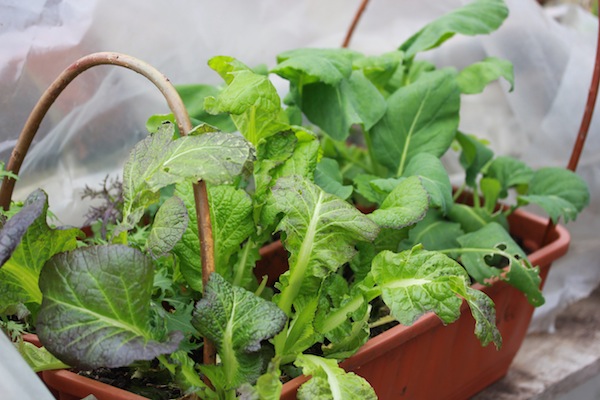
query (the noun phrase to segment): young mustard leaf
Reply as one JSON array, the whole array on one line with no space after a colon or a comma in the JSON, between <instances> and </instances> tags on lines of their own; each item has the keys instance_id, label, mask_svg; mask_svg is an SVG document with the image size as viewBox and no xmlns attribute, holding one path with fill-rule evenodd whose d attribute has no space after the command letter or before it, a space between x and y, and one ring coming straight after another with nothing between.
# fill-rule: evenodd
<instances>
[{"instance_id":1,"label":"young mustard leaf","mask_svg":"<svg viewBox=\"0 0 600 400\"><path fill-rule=\"evenodd\" d=\"M321 82L327 85L336 86L343 80L348 78L352 72L352 60L361 57L359 53L346 49L328 49L307 48L293 50L282 53L277 56L278 65L270 71L288 80L299 87L313 83Z\"/></svg>"},{"instance_id":2,"label":"young mustard leaf","mask_svg":"<svg viewBox=\"0 0 600 400\"><path fill-rule=\"evenodd\" d=\"M423 250L419 244L410 250L399 253L383 251L374 258L372 269L374 280L380 288L384 302L389 306L392 316L405 325L411 325L419 317L427 312L433 311L445 324L455 321L460 315L461 299L457 297L454 289L455 285L462 286L469 284L469 278L463 267L455 261L440 253Z\"/></svg>"},{"instance_id":3,"label":"young mustard leaf","mask_svg":"<svg viewBox=\"0 0 600 400\"><path fill-rule=\"evenodd\" d=\"M402 247L408 249L420 243L428 250L440 250L459 247L459 244L456 238L464 234L459 223L449 221L443 217L439 211L435 210L430 210L424 219L420 221L409 231L408 240L404 243Z\"/></svg>"},{"instance_id":4,"label":"young mustard leaf","mask_svg":"<svg viewBox=\"0 0 600 400\"><path fill-rule=\"evenodd\" d=\"M526 188L529 184L534 173L532 169L523 162L512 157L504 156L500 156L493 159L491 163L487 167L484 172L484 176L496 179L501 183L502 189L499 197L504 198L508 196L508 189L515 187L519 188L520 187Z\"/></svg>"},{"instance_id":5,"label":"young mustard leaf","mask_svg":"<svg viewBox=\"0 0 600 400\"><path fill-rule=\"evenodd\" d=\"M74 249L77 245L77 238L82 232L78 229L51 229L46 222L48 205L46 193L38 189L31 194L25 201L22 209L10 219L6 223L0 234L0 252L4 261L0 271L0 312L4 312L19 304L32 303L27 307L31 313L42 301L42 295L38 285L40 273L45 262L54 255L60 252Z\"/></svg>"},{"instance_id":6,"label":"young mustard leaf","mask_svg":"<svg viewBox=\"0 0 600 400\"><path fill-rule=\"evenodd\" d=\"M362 70L365 77L375 85L382 94L387 94L385 89L388 84L402 63L404 56L403 52L395 50L391 52L385 53L381 55L365 57L354 60L354 67Z\"/></svg>"},{"instance_id":7,"label":"young mustard leaf","mask_svg":"<svg viewBox=\"0 0 600 400\"><path fill-rule=\"evenodd\" d=\"M502 77L510 83L510 92L514 87L514 76L512 62L494 57L489 57L481 61L470 65L465 68L458 74L457 79L458 84L462 93L467 94L472 94L481 93L488 84Z\"/></svg>"},{"instance_id":8,"label":"young mustard leaf","mask_svg":"<svg viewBox=\"0 0 600 400\"><path fill-rule=\"evenodd\" d=\"M208 186L208 193L214 241L215 268L217 272L231 282L233 281L236 268L232 268L231 260L234 254L240 252L241 244L254 233L254 225L252 219L253 204L247 193L240 189L225 185L219 186ZM191 221L186 230L181 241L175 245L174 252L179 258L181 271L189 285L198 292L202 290L201 262L199 253L198 228L196 222L196 213L191 184L181 184L176 186L175 195L181 198L186 206ZM237 268L243 267L237 264Z\"/></svg>"},{"instance_id":9,"label":"young mustard leaf","mask_svg":"<svg viewBox=\"0 0 600 400\"><path fill-rule=\"evenodd\" d=\"M485 177L480 180L479 184L482 194L484 198L484 207L487 212L492 215L495 209L502 190L502 186L500 182L493 178Z\"/></svg>"},{"instance_id":10,"label":"young mustard leaf","mask_svg":"<svg viewBox=\"0 0 600 400\"><path fill-rule=\"evenodd\" d=\"M185 205L180 198L174 196L168 198L157 211L146 244L146 250L155 257L159 257L167 253L172 250L182 237L187 228L189 219L187 210Z\"/></svg>"},{"instance_id":11,"label":"young mustard leaf","mask_svg":"<svg viewBox=\"0 0 600 400\"><path fill-rule=\"evenodd\" d=\"M337 161L329 158L322 158L317 167L315 173L315 183L327 192L335 195L343 199L347 199L353 193L353 186L343 185L343 178Z\"/></svg>"},{"instance_id":12,"label":"young mustard leaf","mask_svg":"<svg viewBox=\"0 0 600 400\"><path fill-rule=\"evenodd\" d=\"M53 355L44 347L38 347L30 342L20 341L18 345L18 350L20 354L31 368L37 373L42 371L60 369L68 369L70 367L62 362Z\"/></svg>"},{"instance_id":13,"label":"young mustard leaf","mask_svg":"<svg viewBox=\"0 0 600 400\"><path fill-rule=\"evenodd\" d=\"M464 204L456 203L452 205L452 206L447 216L450 221L459 223L462 230L467 233L473 232L477 231L492 222L498 223L506 229L510 228L509 227L505 214L501 213L492 214L483 208L476 208Z\"/></svg>"},{"instance_id":14,"label":"young mustard leaf","mask_svg":"<svg viewBox=\"0 0 600 400\"><path fill-rule=\"evenodd\" d=\"M159 355L175 352L183 336L180 332L173 332L166 338L155 337L150 324L150 310L153 276L153 265L151 260L138 250L124 245L106 245L80 248L56 255L46 263L40 277L40 288L44 296L37 320L37 330L39 338L46 348L67 364L81 368L114 367L127 366L137 360L150 360Z\"/></svg>"},{"instance_id":15,"label":"young mustard leaf","mask_svg":"<svg viewBox=\"0 0 600 400\"><path fill-rule=\"evenodd\" d=\"M494 155L491 150L475 137L458 132L456 138L461 147L462 151L460 157L460 162L465 170L466 174L465 182L471 187L475 187L477 178L479 174L490 161Z\"/></svg>"},{"instance_id":16,"label":"young mustard leaf","mask_svg":"<svg viewBox=\"0 0 600 400\"><path fill-rule=\"evenodd\" d=\"M439 46L457 33L472 36L482 34L488 34L498 29L508 15L508 9L503 0L476 0L460 8L454 10L430 23L412 36L400 46L400 50L404 50L408 59L414 57L416 53L434 48Z\"/></svg>"},{"instance_id":17,"label":"young mustard leaf","mask_svg":"<svg viewBox=\"0 0 600 400\"><path fill-rule=\"evenodd\" d=\"M366 380L352 372L347 372L338 366L336 361L322 358L314 355L300 354L294 364L303 369L303 374L312 378L301 386L298 391L298 400L324 399L343 400L375 400L377 397L373 389Z\"/></svg>"},{"instance_id":18,"label":"young mustard leaf","mask_svg":"<svg viewBox=\"0 0 600 400\"><path fill-rule=\"evenodd\" d=\"M472 277L480 283L488 283L494 279L500 279L515 287L524 293L531 305L540 306L545 302L540 289L541 279L539 275L539 268L531 266L526 255L501 225L492 222L477 231L463 235L457 239L462 247L459 251L461 255L461 262Z\"/></svg>"},{"instance_id":19,"label":"young mustard leaf","mask_svg":"<svg viewBox=\"0 0 600 400\"><path fill-rule=\"evenodd\" d=\"M407 177L412 176L419 176L423 185L427 191L430 197L430 202L432 206L441 209L444 214L448 212L453 203L452 194L452 188L447 171L439 158L427 153L418 154L409 161L404 172L403 176Z\"/></svg>"},{"instance_id":20,"label":"young mustard leaf","mask_svg":"<svg viewBox=\"0 0 600 400\"><path fill-rule=\"evenodd\" d=\"M529 189L526 196L519 196L518 200L523 203L528 204L535 204L543 208L550 216L555 224L562 217L567 222L576 218L578 214L583 208L589 204L589 190L587 184L583 179L573 172L565 169L554 167L543 168L535 172L530 182Z\"/></svg>"},{"instance_id":21,"label":"young mustard leaf","mask_svg":"<svg viewBox=\"0 0 600 400\"><path fill-rule=\"evenodd\" d=\"M224 389L234 389L245 382L254 382L265 370L268 362L262 349L262 342L271 338L282 329L287 319L286 315L271 302L265 300L244 289L232 286L216 273L212 273L205 289L205 296L198 302L192 323L201 334L214 342L221 360L220 369L226 380L228 386Z\"/></svg>"},{"instance_id":22,"label":"young mustard leaf","mask_svg":"<svg viewBox=\"0 0 600 400\"><path fill-rule=\"evenodd\" d=\"M383 96L364 75L361 71L353 71L349 78L341 81L338 85L334 86L319 82L303 86L300 107L309 120L318 126L334 140L345 140L349 135L352 125L361 124L367 131L382 118L386 111L386 102Z\"/></svg>"},{"instance_id":23,"label":"young mustard leaf","mask_svg":"<svg viewBox=\"0 0 600 400\"><path fill-rule=\"evenodd\" d=\"M369 202L377 204L381 204L385 198L390 193L392 189L385 191L380 188L376 185L374 185L375 181L380 180L378 176L369 174L359 174L354 177L353 181L356 192L363 197ZM394 188L398 182L397 180L394 180Z\"/></svg>"},{"instance_id":24,"label":"young mustard leaf","mask_svg":"<svg viewBox=\"0 0 600 400\"><path fill-rule=\"evenodd\" d=\"M182 100L191 118L213 126L224 132L234 132L236 129L229 115L225 113L214 115L207 112L204 107L204 102L205 98L210 96L217 97L221 91L221 88L209 85L177 85L176 89Z\"/></svg>"},{"instance_id":25,"label":"young mustard leaf","mask_svg":"<svg viewBox=\"0 0 600 400\"><path fill-rule=\"evenodd\" d=\"M387 110L385 116L371 129L373 149L379 156L378 162L386 166L397 176L402 176L410 159L420 153L428 153L438 157L445 153L454 140L459 119L460 94L455 77L455 72L449 69L444 69L428 73L415 82L399 89L387 99Z\"/></svg>"},{"instance_id":26,"label":"young mustard leaf","mask_svg":"<svg viewBox=\"0 0 600 400\"><path fill-rule=\"evenodd\" d=\"M351 259L356 252L354 246L358 241L373 241L379 230L378 226L350 204L332 195L326 193L317 186L304 178L296 176L280 178L274 187L271 207L284 215L278 227L285 235L284 246L291 252L289 284L281 288L282 292L277 302L288 316L291 312L291 307L305 280L309 277L323 278Z\"/></svg>"},{"instance_id":27,"label":"young mustard leaf","mask_svg":"<svg viewBox=\"0 0 600 400\"><path fill-rule=\"evenodd\" d=\"M407 226L412 225L424 218L429 207L429 196L423 185L418 177L413 176L403 180L385 199L379 208L369 214L369 218L384 228L402 229Z\"/></svg>"}]
</instances>

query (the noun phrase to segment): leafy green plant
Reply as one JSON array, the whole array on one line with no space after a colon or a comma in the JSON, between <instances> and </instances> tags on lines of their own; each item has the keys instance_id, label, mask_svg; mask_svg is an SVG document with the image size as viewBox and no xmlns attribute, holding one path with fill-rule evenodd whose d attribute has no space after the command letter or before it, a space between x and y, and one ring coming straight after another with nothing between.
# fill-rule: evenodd
<instances>
[{"instance_id":1,"label":"leafy green plant","mask_svg":"<svg viewBox=\"0 0 600 400\"><path fill-rule=\"evenodd\" d=\"M293 377L301 373L313 376L298 392L299 398L376 398L366 380L342 370L336 363L352 355L369 339L371 327L393 320L409 326L425 313L433 312L446 324L456 321L465 300L475 321L475 334L483 345L502 346L493 302L470 284L503 280L520 289L534 306L542 303L538 270L529 263L525 252L507 231L507 216L519 206L536 203L554 219L573 220L589 199L585 183L573 173L552 167L535 171L513 158L497 157L482 142L457 130L461 95L478 93L490 82L503 77L512 85L512 68L509 62L491 57L457 72L417 59L418 53L437 47L456 34L487 34L498 28L508 13L502 0L476 0L424 27L396 50L375 57L344 49L301 49L282 53L271 72L290 81L289 95L282 101L265 71L252 69L232 57L216 56L208 64L223 78L224 86L189 85L178 88L196 126L189 136L180 136L173 115L155 115L148 120L150 135L135 146L123 169L123 181L116 196L123 203L116 214L110 209L95 213L94 217L116 216L102 231L104 237L82 243L79 229L55 229L47 224L48 201L42 190L34 192L0 230L0 314L19 315L32 323L48 352L76 368L116 367L151 362L159 363L183 390L207 399L259 398L278 399L282 389L282 375ZM253 274L260 248L278 237L289 254L289 269L276 277L275 287L266 287L266 280ZM206 258L200 257L199 218L193 182L206 182L212 232L215 273L205 275ZM465 173L465 185L454 192L440 157L456 144ZM198 357L214 344L219 362L203 364ZM515 191L515 205L496 206ZM456 201L469 190L470 205ZM100 195L114 200L105 183ZM362 213L355 205L371 207L372 213Z\"/></svg>"}]
</instances>

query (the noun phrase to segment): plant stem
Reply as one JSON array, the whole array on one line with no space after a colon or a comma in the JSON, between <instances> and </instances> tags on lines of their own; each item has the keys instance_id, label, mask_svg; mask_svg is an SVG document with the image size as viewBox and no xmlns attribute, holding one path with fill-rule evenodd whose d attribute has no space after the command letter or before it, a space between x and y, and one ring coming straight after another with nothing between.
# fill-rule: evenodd
<instances>
[{"instance_id":1,"label":"plant stem","mask_svg":"<svg viewBox=\"0 0 600 400\"><path fill-rule=\"evenodd\" d=\"M168 79L151 65L129 55L111 52L101 52L84 56L68 67L57 77L41 96L28 118L10 157L6 170L13 174L18 174L24 158L43 119L50 107L62 92L78 75L95 66L102 65L113 65L132 70L142 75L152 82L162 93L175 117L180 132L185 136L193 128L186 109L179 95ZM207 193L205 183L201 181L194 185L194 193L196 206L203 274L204 284L214 269L214 246ZM8 210L14 188L15 180L9 176L5 176L0 191L0 206ZM216 356L214 346L205 339L204 348L205 363L214 363Z\"/></svg>"},{"instance_id":2,"label":"plant stem","mask_svg":"<svg viewBox=\"0 0 600 400\"><path fill-rule=\"evenodd\" d=\"M343 43L341 47L346 48L348 47L351 40L352 36L359 21L366 8L369 1L370 0L362 0L361 4L360 5L348 30Z\"/></svg>"},{"instance_id":3,"label":"plant stem","mask_svg":"<svg viewBox=\"0 0 600 400\"><path fill-rule=\"evenodd\" d=\"M376 159L373 147L372 140L369 130L363 129L363 134L368 152L371 169L374 175L380 176L380 170L379 165Z\"/></svg>"}]
</instances>

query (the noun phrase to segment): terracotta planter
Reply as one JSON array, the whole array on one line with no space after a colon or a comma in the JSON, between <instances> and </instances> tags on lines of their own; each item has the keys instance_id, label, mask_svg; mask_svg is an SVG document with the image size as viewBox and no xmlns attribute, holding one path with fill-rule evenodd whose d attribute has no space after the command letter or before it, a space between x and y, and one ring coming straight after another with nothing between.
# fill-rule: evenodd
<instances>
[{"instance_id":1,"label":"terracotta planter","mask_svg":"<svg viewBox=\"0 0 600 400\"><path fill-rule=\"evenodd\" d=\"M458 321L445 327L434 314L425 315L410 327L399 325L370 340L354 355L341 364L344 369L354 372L368 380L381 400L391 399L466 399L505 375L525 336L533 311L523 294L505 283L499 282L487 287L480 285L475 286L488 294L495 301L497 312L497 325L503 337L503 347L498 351L492 346L482 347L473 334L474 321L467 306L463 304L462 315ZM567 230L559 225L552 233L549 243L541 248L536 248L545 230L547 220L522 211L517 211L510 218L511 234L522 239L525 247L533 251L529 256L531 264L539 266L543 285L552 262L566 253L570 240ZM78 375L69 371L44 371L41 378L60 400L79 399L93 393L99 400L141 399L145 398ZM268 274L270 284L287 268L287 254L278 241L261 250L263 258L256 269L257 278ZM308 377L299 377L284 384L281 398L285 400L295 399L297 389Z\"/></svg>"}]
</instances>

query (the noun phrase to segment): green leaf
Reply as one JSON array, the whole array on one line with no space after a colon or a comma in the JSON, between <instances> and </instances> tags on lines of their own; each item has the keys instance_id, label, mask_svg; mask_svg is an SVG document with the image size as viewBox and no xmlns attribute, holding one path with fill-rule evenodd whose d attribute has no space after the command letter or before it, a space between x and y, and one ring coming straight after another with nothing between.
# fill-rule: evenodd
<instances>
[{"instance_id":1,"label":"green leaf","mask_svg":"<svg viewBox=\"0 0 600 400\"><path fill-rule=\"evenodd\" d=\"M366 199L367 201L378 204L381 204L387 196L391 191L385 192L379 189L377 185L374 185L374 182L379 180L379 177L375 175L365 174L360 174L354 177L353 182L355 187L355 191ZM395 181L396 185L398 182L396 179Z\"/></svg>"},{"instance_id":2,"label":"green leaf","mask_svg":"<svg viewBox=\"0 0 600 400\"><path fill-rule=\"evenodd\" d=\"M448 212L453 203L452 194L452 186L447 172L439 158L427 153L422 153L414 156L407 165L405 170L403 176L416 176L420 177L422 183L430 197L430 202L432 206L441 209L444 214Z\"/></svg>"},{"instance_id":3,"label":"green leaf","mask_svg":"<svg viewBox=\"0 0 600 400\"><path fill-rule=\"evenodd\" d=\"M328 49L307 48L293 50L281 53L277 57L278 65L270 71L300 86L318 82L333 86L337 85L344 79L348 78L352 72L352 60L360 55L359 53L346 49Z\"/></svg>"},{"instance_id":4,"label":"green leaf","mask_svg":"<svg viewBox=\"0 0 600 400\"><path fill-rule=\"evenodd\" d=\"M347 373L337 365L337 361L325 359L314 355L300 354L294 364L303 369L303 374L312 378L301 386L298 391L298 400L324 399L343 400L367 400L376 399L377 397L372 387L361 377L351 372Z\"/></svg>"},{"instance_id":5,"label":"green leaf","mask_svg":"<svg viewBox=\"0 0 600 400\"><path fill-rule=\"evenodd\" d=\"M231 70L231 63L237 61L231 58L217 57L209 61L209 65L223 76L228 85L217 97L210 96L205 99L204 106L207 112L213 114L228 113L243 136L256 147L260 140L288 128L289 124L286 115L281 106L281 100L275 88L267 76L255 73L248 69L239 68Z\"/></svg>"},{"instance_id":6,"label":"green leaf","mask_svg":"<svg viewBox=\"0 0 600 400\"><path fill-rule=\"evenodd\" d=\"M386 93L386 87L402 63L404 56L403 52L397 50L376 56L372 56L356 59L354 62L354 67L362 70L366 78L370 81L385 95Z\"/></svg>"},{"instance_id":7,"label":"green leaf","mask_svg":"<svg viewBox=\"0 0 600 400\"><path fill-rule=\"evenodd\" d=\"M46 222L48 205L46 193L38 189L28 196L22 209L10 219L6 223L0 234L0 253L5 262L0 269L0 312L4 313L19 304L28 304L29 311L34 312L42 301L42 294L38 286L40 273L45 262L54 255L61 252L74 249L77 245L77 238L82 232L78 229L51 229Z\"/></svg>"},{"instance_id":8,"label":"green leaf","mask_svg":"<svg viewBox=\"0 0 600 400\"><path fill-rule=\"evenodd\" d=\"M237 135L221 133L208 133L197 136L187 136L172 140L172 127L158 132L139 142L134 148L124 167L123 189L125 202L124 209L124 220L128 220L129 215L141 216L138 211L145 208L158 200L158 190L169 185L184 182L195 182L201 179L214 184L230 182L245 170L254 157L254 150L249 143ZM138 221L128 221L134 223Z\"/></svg>"},{"instance_id":9,"label":"green leaf","mask_svg":"<svg viewBox=\"0 0 600 400\"><path fill-rule=\"evenodd\" d=\"M158 210L155 216L146 244L146 250L155 257L157 258L167 253L172 250L182 237L187 228L189 219L187 210L185 205L181 199L174 196L167 199Z\"/></svg>"},{"instance_id":10,"label":"green leaf","mask_svg":"<svg viewBox=\"0 0 600 400\"><path fill-rule=\"evenodd\" d=\"M200 333L214 343L221 360L221 369L228 383L226 389L233 389L245 382L254 382L266 369L268 361L265 357L261 342L271 338L282 329L287 319L286 315L272 303L263 299L244 289L232 286L216 273L212 273L209 279L203 299L198 302L194 316L193 323Z\"/></svg>"},{"instance_id":11,"label":"green leaf","mask_svg":"<svg viewBox=\"0 0 600 400\"><path fill-rule=\"evenodd\" d=\"M405 179L387 196L379 208L368 216L381 227L386 228L400 229L413 224L424 218L429 206L429 196L423 185L418 177L413 176Z\"/></svg>"},{"instance_id":12,"label":"green leaf","mask_svg":"<svg viewBox=\"0 0 600 400\"><path fill-rule=\"evenodd\" d=\"M252 201L247 193L240 189L225 185L213 186L208 185L208 192L214 243L215 269L218 273L229 281L233 283L235 269L231 263L233 255L240 251L241 244L248 239L255 229L252 217L253 206ZM174 251L179 258L181 271L189 285L197 291L202 291L202 270L199 250L198 227L196 221L196 213L192 185L188 184L176 185L175 194L183 200L187 207L187 211L191 221L186 230L181 241L176 244Z\"/></svg>"},{"instance_id":13,"label":"green leaf","mask_svg":"<svg viewBox=\"0 0 600 400\"><path fill-rule=\"evenodd\" d=\"M555 224L559 220L557 219L562 218L567 222L571 220L575 220L579 212L589 204L589 190L587 184L583 179L573 172L568 170L556 167L543 168L535 172L531 180L528 192L526 196L519 196L518 200L526 204L535 204L543 208L550 216Z\"/></svg>"},{"instance_id":14,"label":"green leaf","mask_svg":"<svg viewBox=\"0 0 600 400\"><path fill-rule=\"evenodd\" d=\"M470 308L472 315L476 322L474 333L484 347L491 343L495 343L496 349L500 349L502 345L502 337L496 325L496 312L494 303L486 294L478 290L466 286L462 287L455 287L455 291L466 300Z\"/></svg>"},{"instance_id":15,"label":"green leaf","mask_svg":"<svg viewBox=\"0 0 600 400\"><path fill-rule=\"evenodd\" d=\"M541 279L539 275L539 268L531 266L525 253L515 242L504 228L498 224L492 222L477 231L463 235L457 239L461 245L461 262L474 279L483 284L487 284L494 279L499 279L505 281L523 292L531 305L540 306L545 302L540 289Z\"/></svg>"},{"instance_id":16,"label":"green leaf","mask_svg":"<svg viewBox=\"0 0 600 400\"><path fill-rule=\"evenodd\" d=\"M486 178L481 179L479 183L481 189L481 193L483 194L485 201L484 207L488 213L492 214L496 206L501 193L502 189L501 183L497 180L493 178Z\"/></svg>"},{"instance_id":17,"label":"green leaf","mask_svg":"<svg viewBox=\"0 0 600 400\"><path fill-rule=\"evenodd\" d=\"M509 226L505 215L502 213L491 214L487 209L481 208L476 208L463 204L455 203L451 208L448 217L451 221L459 223L463 231L467 233L474 232L484 227L489 223L494 222L500 224L506 231Z\"/></svg>"},{"instance_id":18,"label":"green leaf","mask_svg":"<svg viewBox=\"0 0 600 400\"><path fill-rule=\"evenodd\" d=\"M465 182L471 187L476 187L476 181L479 174L492 159L494 155L492 151L479 140L473 136L458 132L456 137L462 149L460 157L460 162L466 173Z\"/></svg>"},{"instance_id":19,"label":"green leaf","mask_svg":"<svg viewBox=\"0 0 600 400\"><path fill-rule=\"evenodd\" d=\"M445 69L426 74L417 81L399 89L387 99L388 107L385 115L371 130L374 153L379 155L378 161L390 169L397 176L401 176L411 158L421 153L428 153L438 157L445 153L454 139L459 119L460 93L456 84L455 72Z\"/></svg>"},{"instance_id":20,"label":"green leaf","mask_svg":"<svg viewBox=\"0 0 600 400\"><path fill-rule=\"evenodd\" d=\"M495 158L487 167L484 172L484 176L493 178L497 180L501 183L502 189L499 197L504 198L508 196L508 189L515 187L527 187L533 176L533 170L523 162L512 157L505 156L501 156Z\"/></svg>"},{"instance_id":21,"label":"green leaf","mask_svg":"<svg viewBox=\"0 0 600 400\"><path fill-rule=\"evenodd\" d=\"M414 248L397 254L389 251L384 251L377 255L373 261L372 273L375 281L381 290L383 300L390 308L391 315L404 325L411 325L423 314L432 311L446 324L455 321L460 315L461 299L457 297L453 289L455 285L463 286L469 283L469 279L464 269L455 261L441 253L425 251L419 245Z\"/></svg>"},{"instance_id":22,"label":"green leaf","mask_svg":"<svg viewBox=\"0 0 600 400\"><path fill-rule=\"evenodd\" d=\"M336 197L326 193L313 183L299 176L292 176L279 179L274 187L271 207L284 215L277 229L286 233L284 245L290 253L290 275L289 286L283 287L278 303L288 315L291 311L291 307L305 280L311 276L322 278L334 271L353 257L356 251L353 247L358 241L373 241L379 230L378 226L351 205Z\"/></svg>"},{"instance_id":23,"label":"green leaf","mask_svg":"<svg viewBox=\"0 0 600 400\"><path fill-rule=\"evenodd\" d=\"M224 113L214 115L207 112L204 107L205 98L218 96L222 89L215 86L198 84L193 84L189 85L177 85L176 89L182 100L189 114L190 118L203 122L216 127L223 132L234 132L236 129L234 124L229 115Z\"/></svg>"},{"instance_id":24,"label":"green leaf","mask_svg":"<svg viewBox=\"0 0 600 400\"><path fill-rule=\"evenodd\" d=\"M31 343L23 341L21 341L18 346L18 351L28 364L36 373L42 371L60 369L68 369L70 367L62 362L48 351L45 347L38 347Z\"/></svg>"},{"instance_id":25,"label":"green leaf","mask_svg":"<svg viewBox=\"0 0 600 400\"><path fill-rule=\"evenodd\" d=\"M481 93L488 84L502 77L510 83L510 91L514 90L514 76L512 62L494 57L489 57L481 61L470 65L465 68L458 74L457 79L458 84L462 93L471 94Z\"/></svg>"},{"instance_id":26,"label":"green leaf","mask_svg":"<svg viewBox=\"0 0 600 400\"><path fill-rule=\"evenodd\" d=\"M460 8L454 10L430 23L408 39L400 47L406 54L406 58L412 58L416 53L437 47L457 33L472 36L482 34L488 34L498 29L504 20L508 15L508 10L503 0L476 0Z\"/></svg>"},{"instance_id":27,"label":"green leaf","mask_svg":"<svg viewBox=\"0 0 600 400\"><path fill-rule=\"evenodd\" d=\"M343 199L350 197L353 191L353 186L343 185L343 178L338 164L336 160L328 158L322 158L320 162L317 165L315 172L315 183L327 192L335 195Z\"/></svg>"},{"instance_id":28,"label":"green leaf","mask_svg":"<svg viewBox=\"0 0 600 400\"><path fill-rule=\"evenodd\" d=\"M428 250L441 250L459 247L457 240L458 237L464 234L461 228L460 224L448 221L440 213L435 210L430 210L424 219L418 222L409 232L409 238L405 245L409 248L420 243Z\"/></svg>"},{"instance_id":29,"label":"green leaf","mask_svg":"<svg viewBox=\"0 0 600 400\"><path fill-rule=\"evenodd\" d=\"M152 261L138 250L122 245L109 245L79 248L72 251L56 255L46 263L40 277L40 288L44 296L37 322L37 330L40 340L50 351L67 364L81 368L116 367L127 366L137 360L150 360L161 354L171 353L176 350L183 336L180 332L172 332L165 340L155 336L150 325L150 311L153 277Z\"/></svg>"},{"instance_id":30,"label":"green leaf","mask_svg":"<svg viewBox=\"0 0 600 400\"><path fill-rule=\"evenodd\" d=\"M335 140L345 140L349 135L351 127L356 124L360 124L367 130L371 129L384 115L387 107L384 97L377 89L364 75L361 71L354 71L350 77L341 81L338 86L334 86L319 82L303 86L301 105L302 110L309 120L318 126L326 133Z\"/></svg>"}]
</instances>

